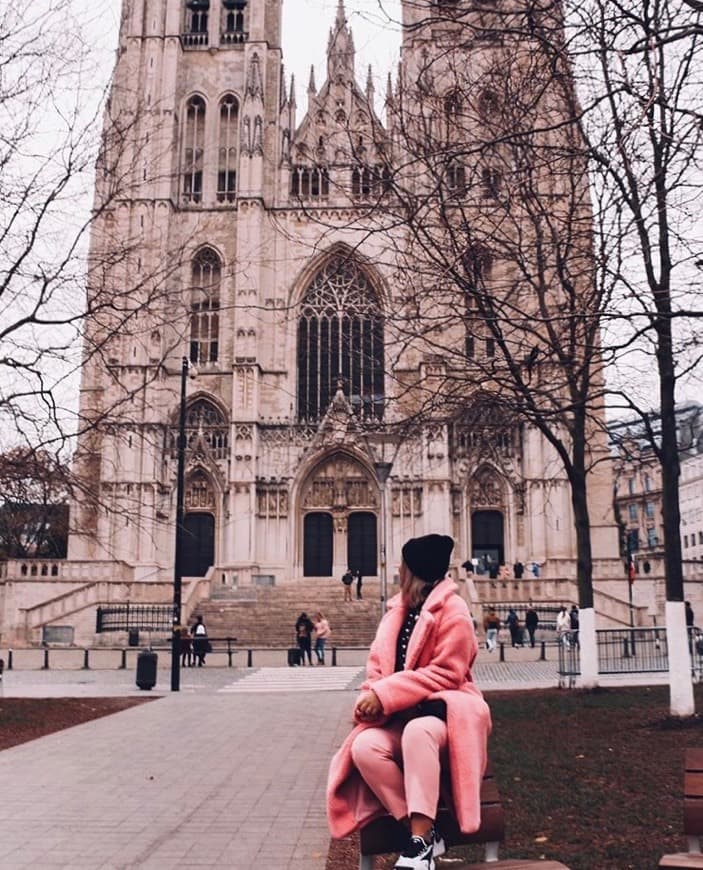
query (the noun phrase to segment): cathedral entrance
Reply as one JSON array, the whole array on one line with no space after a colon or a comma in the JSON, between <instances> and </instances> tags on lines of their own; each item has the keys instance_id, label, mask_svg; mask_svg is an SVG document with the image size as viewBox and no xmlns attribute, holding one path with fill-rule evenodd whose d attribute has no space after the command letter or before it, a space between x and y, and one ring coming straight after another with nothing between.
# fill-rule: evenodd
<instances>
[{"instance_id":1,"label":"cathedral entrance","mask_svg":"<svg viewBox=\"0 0 703 870\"><path fill-rule=\"evenodd\" d=\"M302 527L302 563L304 576L340 577L348 567L358 568L364 576L376 576L378 555L377 519L380 501L378 486L371 471L354 457L340 451L325 458L310 472L301 489Z\"/></svg>"},{"instance_id":2,"label":"cathedral entrance","mask_svg":"<svg viewBox=\"0 0 703 870\"><path fill-rule=\"evenodd\" d=\"M306 514L304 521L304 576L331 576L333 559L333 524L331 514L320 512Z\"/></svg>"},{"instance_id":3,"label":"cathedral entrance","mask_svg":"<svg viewBox=\"0 0 703 870\"><path fill-rule=\"evenodd\" d=\"M479 570L488 571L491 565L497 566L504 561L504 521L503 514L496 510L480 510L473 513L471 522L472 532L472 558L479 559Z\"/></svg>"},{"instance_id":4,"label":"cathedral entrance","mask_svg":"<svg viewBox=\"0 0 703 870\"><path fill-rule=\"evenodd\" d=\"M377 520L374 514L367 512L357 512L350 515L348 520L347 557L348 566L353 570L359 570L363 576L375 576L377 572Z\"/></svg>"},{"instance_id":5,"label":"cathedral entrance","mask_svg":"<svg viewBox=\"0 0 703 870\"><path fill-rule=\"evenodd\" d=\"M209 513L198 512L185 514L181 539L182 553L182 575L188 577L203 577L214 563L215 523L215 517Z\"/></svg>"}]
</instances>

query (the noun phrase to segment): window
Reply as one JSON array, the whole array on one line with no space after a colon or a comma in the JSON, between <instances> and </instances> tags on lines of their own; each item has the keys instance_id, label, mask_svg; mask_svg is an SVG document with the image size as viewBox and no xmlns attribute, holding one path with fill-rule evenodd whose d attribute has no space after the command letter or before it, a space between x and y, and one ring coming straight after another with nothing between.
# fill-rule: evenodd
<instances>
[{"instance_id":1,"label":"window","mask_svg":"<svg viewBox=\"0 0 703 870\"><path fill-rule=\"evenodd\" d=\"M246 41L247 35L245 28L245 12L247 5L247 0L223 0L223 19L222 42L225 44L238 44Z\"/></svg>"},{"instance_id":2,"label":"window","mask_svg":"<svg viewBox=\"0 0 703 870\"><path fill-rule=\"evenodd\" d=\"M182 174L183 182L182 194L184 202L192 204L200 203L202 199L204 138L205 134L205 116L206 108L204 100L198 96L192 96L186 104L186 116L184 128L183 155L183 170Z\"/></svg>"},{"instance_id":3,"label":"window","mask_svg":"<svg viewBox=\"0 0 703 870\"><path fill-rule=\"evenodd\" d=\"M463 194L466 190L466 175L464 166L456 162L452 162L447 167L445 175L446 187L449 192L457 194Z\"/></svg>"},{"instance_id":4,"label":"window","mask_svg":"<svg viewBox=\"0 0 703 870\"><path fill-rule=\"evenodd\" d=\"M183 41L186 46L207 46L208 42L208 32L209 0L187 0L186 5L186 12Z\"/></svg>"},{"instance_id":5,"label":"window","mask_svg":"<svg viewBox=\"0 0 703 870\"><path fill-rule=\"evenodd\" d=\"M699 545L703 545L703 531L699 531L698 534L698 543Z\"/></svg>"},{"instance_id":6,"label":"window","mask_svg":"<svg viewBox=\"0 0 703 870\"><path fill-rule=\"evenodd\" d=\"M451 122L456 120L461 115L462 109L462 102L460 93L457 91L451 91L444 96L444 110L446 118Z\"/></svg>"},{"instance_id":7,"label":"window","mask_svg":"<svg viewBox=\"0 0 703 870\"><path fill-rule=\"evenodd\" d=\"M684 535L683 542L683 544L684 548L688 548L688 535Z\"/></svg>"},{"instance_id":8,"label":"window","mask_svg":"<svg viewBox=\"0 0 703 870\"><path fill-rule=\"evenodd\" d=\"M293 166L291 173L291 194L302 199L327 197L329 194L329 179L328 170L324 167L316 166L312 167L300 166Z\"/></svg>"},{"instance_id":9,"label":"window","mask_svg":"<svg viewBox=\"0 0 703 870\"><path fill-rule=\"evenodd\" d=\"M636 504L630 503L628 506L628 515L630 521L637 521L638 517L638 509Z\"/></svg>"},{"instance_id":10,"label":"window","mask_svg":"<svg viewBox=\"0 0 703 870\"><path fill-rule=\"evenodd\" d=\"M646 502L645 509L646 517L650 519L654 518L655 514L655 506L653 502Z\"/></svg>"},{"instance_id":11,"label":"window","mask_svg":"<svg viewBox=\"0 0 703 870\"><path fill-rule=\"evenodd\" d=\"M630 552L635 552L639 550L639 529L632 529L627 532L627 547Z\"/></svg>"},{"instance_id":12,"label":"window","mask_svg":"<svg viewBox=\"0 0 703 870\"><path fill-rule=\"evenodd\" d=\"M658 546L658 537L655 528L647 528L647 546L650 548L654 548Z\"/></svg>"},{"instance_id":13,"label":"window","mask_svg":"<svg viewBox=\"0 0 703 870\"><path fill-rule=\"evenodd\" d=\"M377 197L385 193L390 189L391 181L391 175L389 169L376 164L375 166L365 166L355 167L352 171L352 195L356 197Z\"/></svg>"},{"instance_id":14,"label":"window","mask_svg":"<svg viewBox=\"0 0 703 870\"><path fill-rule=\"evenodd\" d=\"M298 327L298 414L302 420L317 421L326 413L337 389L342 389L356 411L364 418L382 419L384 404L384 341L382 316L375 292L367 276L355 261L348 256L337 255L329 259L312 281L302 301Z\"/></svg>"},{"instance_id":15,"label":"window","mask_svg":"<svg viewBox=\"0 0 703 870\"><path fill-rule=\"evenodd\" d=\"M651 478L649 474L644 474L644 486L645 492L650 492L652 489L652 483Z\"/></svg>"},{"instance_id":16,"label":"window","mask_svg":"<svg viewBox=\"0 0 703 870\"><path fill-rule=\"evenodd\" d=\"M186 448L192 448L198 436L203 436L215 459L227 459L228 439L228 427L224 415L216 405L206 399L198 399L187 408L186 415ZM174 451L177 444L177 433L173 437Z\"/></svg>"},{"instance_id":17,"label":"window","mask_svg":"<svg viewBox=\"0 0 703 870\"><path fill-rule=\"evenodd\" d=\"M628 481L628 491L629 495L634 495L635 489L635 483L634 478L629 478Z\"/></svg>"},{"instance_id":18,"label":"window","mask_svg":"<svg viewBox=\"0 0 703 870\"><path fill-rule=\"evenodd\" d=\"M190 360L196 365L216 362L218 358L218 348L221 266L219 257L211 248L205 248L198 253L192 262L191 287Z\"/></svg>"},{"instance_id":19,"label":"window","mask_svg":"<svg viewBox=\"0 0 703 870\"><path fill-rule=\"evenodd\" d=\"M489 198L496 199L500 194L502 186L502 175L501 171L494 167L484 167L482 170L482 180L483 194L484 198Z\"/></svg>"},{"instance_id":20,"label":"window","mask_svg":"<svg viewBox=\"0 0 703 870\"><path fill-rule=\"evenodd\" d=\"M231 95L226 95L220 103L219 130L218 175L217 202L234 202L236 194L236 174L238 155L237 135L238 131L238 104L236 98Z\"/></svg>"}]
</instances>

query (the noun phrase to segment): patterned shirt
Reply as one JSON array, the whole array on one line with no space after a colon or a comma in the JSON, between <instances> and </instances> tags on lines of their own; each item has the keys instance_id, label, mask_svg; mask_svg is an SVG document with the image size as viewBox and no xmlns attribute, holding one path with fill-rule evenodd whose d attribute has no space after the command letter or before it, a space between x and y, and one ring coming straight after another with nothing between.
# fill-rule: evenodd
<instances>
[{"instance_id":1,"label":"patterned shirt","mask_svg":"<svg viewBox=\"0 0 703 870\"><path fill-rule=\"evenodd\" d=\"M400 671L404 669L409 641L420 613L420 607L409 609L405 620L399 632L396 647L396 651L395 672Z\"/></svg>"}]
</instances>

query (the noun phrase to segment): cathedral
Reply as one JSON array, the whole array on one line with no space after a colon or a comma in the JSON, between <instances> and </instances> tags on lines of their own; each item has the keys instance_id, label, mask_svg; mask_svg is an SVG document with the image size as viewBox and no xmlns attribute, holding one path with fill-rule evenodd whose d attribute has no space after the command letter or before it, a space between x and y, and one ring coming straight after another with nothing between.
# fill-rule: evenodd
<instances>
[{"instance_id":1,"label":"cathedral","mask_svg":"<svg viewBox=\"0 0 703 870\"><path fill-rule=\"evenodd\" d=\"M183 458L183 577L215 577L217 583L238 587L341 576L349 566L368 577L394 576L405 539L430 532L449 533L456 541L451 571L462 578L468 562L477 575L503 564L535 565L543 576L574 576L576 545L569 486L556 454L536 428L501 406L493 413L486 377L463 378L459 409L450 412L421 397L442 394L450 347L458 346L465 359L477 353L474 337L443 329L440 343L405 329L411 282L398 260L407 255L403 223L391 220L392 207L376 220L371 206L393 197L392 160L403 162L402 110L428 61L448 41L457 17L481 23L481 36L452 45L452 57L468 70L481 68L494 52L503 52L496 9L510 0L415 0L403 3L401 66L389 79L382 113L371 73L357 82L354 41L341 0L331 23L324 82L309 78L305 116L298 117L295 84L285 78L281 45L282 0L123 0L118 51L98 168L88 294L95 308L124 289L132 312L114 335L109 314L95 317L87 333L81 392L82 431L74 464L85 491L73 505L69 560L127 564L135 579L168 581L173 572L179 452ZM617 558L610 473L601 467L589 486L594 558ZM457 109L439 74L421 83L449 118ZM454 192L470 188L469 169L452 164L447 182ZM482 185L497 185L495 171L482 170ZM179 451L179 420L183 419L185 442ZM429 310L419 305L418 323Z\"/></svg>"}]
</instances>

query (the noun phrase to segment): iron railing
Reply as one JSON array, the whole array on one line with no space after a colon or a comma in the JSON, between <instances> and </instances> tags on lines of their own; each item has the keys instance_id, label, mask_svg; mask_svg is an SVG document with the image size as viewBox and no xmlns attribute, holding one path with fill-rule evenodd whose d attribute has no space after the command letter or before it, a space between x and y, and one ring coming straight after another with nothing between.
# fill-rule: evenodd
<instances>
[{"instance_id":1,"label":"iron railing","mask_svg":"<svg viewBox=\"0 0 703 870\"><path fill-rule=\"evenodd\" d=\"M98 606L96 616L96 633L135 630L171 632L173 607L168 604L126 604Z\"/></svg>"},{"instance_id":2,"label":"iron railing","mask_svg":"<svg viewBox=\"0 0 703 870\"><path fill-rule=\"evenodd\" d=\"M651 628L634 627L613 629L597 629L596 634L598 653L598 674L660 673L669 671L668 649L666 629L661 627ZM558 665L559 683L573 685L576 677L580 675L579 640L577 631L566 631L560 635L558 646ZM700 681L703 677L703 633L697 626L688 629L693 679Z\"/></svg>"}]
</instances>

